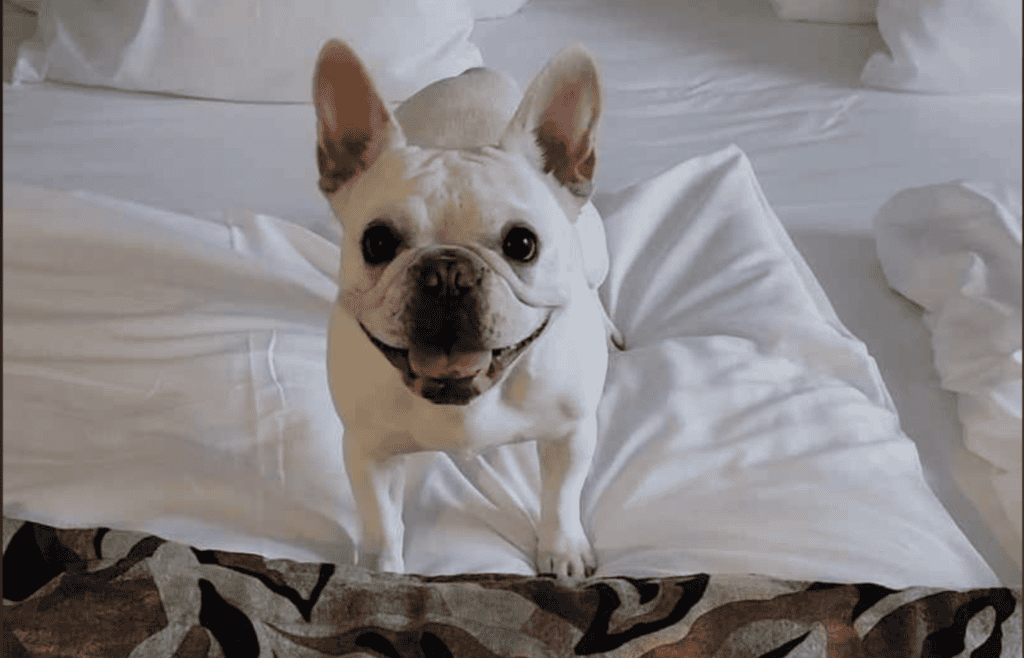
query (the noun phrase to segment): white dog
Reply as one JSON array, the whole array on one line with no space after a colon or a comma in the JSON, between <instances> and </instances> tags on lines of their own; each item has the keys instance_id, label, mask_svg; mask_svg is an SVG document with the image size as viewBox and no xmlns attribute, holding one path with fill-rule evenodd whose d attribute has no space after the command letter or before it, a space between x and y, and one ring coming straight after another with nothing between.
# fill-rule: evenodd
<instances>
[{"instance_id":1,"label":"white dog","mask_svg":"<svg viewBox=\"0 0 1024 658\"><path fill-rule=\"evenodd\" d=\"M404 572L401 453L442 450L466 456L503 444L536 440L542 469L541 513L537 528L536 570L570 579L592 575L597 562L580 520L580 495L595 449L597 408L607 370L609 341L621 344L595 292L607 273L608 258L602 222L589 201L596 162L596 131L602 109L597 64L582 46L564 49L534 80L519 105L519 90L508 76L479 67L430 85L390 114L361 62L346 45L332 40L321 50L314 79L314 100L317 113L319 182L343 228L339 293L329 329L328 372L335 406L344 423L344 457L362 523L358 562L372 569Z\"/></svg>"}]
</instances>

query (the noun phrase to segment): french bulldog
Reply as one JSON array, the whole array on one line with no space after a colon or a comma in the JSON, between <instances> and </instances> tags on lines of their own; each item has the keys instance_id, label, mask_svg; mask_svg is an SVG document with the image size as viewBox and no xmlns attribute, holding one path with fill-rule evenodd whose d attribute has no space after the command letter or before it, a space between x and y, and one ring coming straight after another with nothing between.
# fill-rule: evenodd
<instances>
[{"instance_id":1,"label":"french bulldog","mask_svg":"<svg viewBox=\"0 0 1024 658\"><path fill-rule=\"evenodd\" d=\"M548 64L522 95L510 76L478 67L424 88L391 113L362 63L347 45L332 39L320 52L314 77L319 183L342 227L339 293L330 318L327 361L330 392L344 426L343 455L362 526L356 562L373 570L404 572L402 507L404 484L402 454L421 451L446 451L461 459L502 444L536 440L543 481L535 558L536 572L566 579L586 578L596 570L595 555L581 522L580 498L597 439L596 409L603 390L610 346L622 344L596 293L609 268L602 221L589 201L593 186L602 95L596 62L582 46L567 47Z\"/></svg>"}]
</instances>

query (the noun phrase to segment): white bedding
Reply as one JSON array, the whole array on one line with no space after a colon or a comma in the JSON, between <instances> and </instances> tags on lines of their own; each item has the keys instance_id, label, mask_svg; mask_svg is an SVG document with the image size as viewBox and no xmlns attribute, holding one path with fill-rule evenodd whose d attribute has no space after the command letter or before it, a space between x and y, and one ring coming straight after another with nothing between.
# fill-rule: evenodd
<instances>
[{"instance_id":1,"label":"white bedding","mask_svg":"<svg viewBox=\"0 0 1024 658\"><path fill-rule=\"evenodd\" d=\"M1002 543L1019 564L1021 559L1021 422L1022 242L1021 183L997 184L959 181L905 190L883 205L875 220L880 262L892 287L925 308L924 322L931 332L936 364L944 388L958 394L958 409L964 429L964 446L987 463L995 495L978 503L988 507L993 518L1002 520L994 527Z\"/></svg>"},{"instance_id":2,"label":"white bedding","mask_svg":"<svg viewBox=\"0 0 1024 658\"><path fill-rule=\"evenodd\" d=\"M940 389L920 311L890 290L876 259L870 221L883 202L901 189L960 178L982 180L1021 179L1020 98L926 97L861 88L859 74L870 54L885 47L875 27L780 22L769 4L753 0L722 0L712 3L599 0L535 0L512 17L478 23L474 35L487 65L507 70L523 84L568 40L582 39L602 62L608 107L597 189L609 193L653 176L686 159L738 143L748 155L766 196L806 259L790 260L813 296L820 287L833 302L838 318L866 343L890 389L904 429L918 446L928 482L964 532L1004 582L1019 583L1020 569L1001 546L985 513L970 502L966 485L953 474L952 461L961 460L962 440L954 397ZM189 100L43 84L4 88L4 181L58 189L82 189L194 216L225 208L251 208L333 238L334 224L315 185L313 117L310 107L245 105ZM692 547L728 544L738 565L751 558L725 528L716 538L695 533ZM430 478L421 509L442 512L445 488ZM784 520L788 508L767 493L757 511ZM879 564L865 568L883 581L901 571ZM336 530L317 548L303 549L318 553L343 542ZM201 531L226 543L226 528L213 523ZM803 553L789 562L794 571L814 565ZM778 552L765 558L765 569L785 561L781 543ZM323 519L297 516L297 522L323 527ZM240 506L247 499L237 490L230 498ZM968 568L973 577L988 577L985 569ZM528 533L520 526L515 535L521 545ZM258 546L251 534L239 545ZM5 492L12 471L5 462ZM179 531L201 532L182 522ZM635 564L658 567L655 558ZM490 554L486 540L479 559Z\"/></svg>"},{"instance_id":3,"label":"white bedding","mask_svg":"<svg viewBox=\"0 0 1024 658\"><path fill-rule=\"evenodd\" d=\"M53 524L129 525L206 546L238 541L246 550L316 559L345 559L354 531L354 508L340 461L342 429L325 390L325 315L333 298L337 251L333 244L293 224L247 212L202 220L81 193L57 193L7 185L4 190L5 355L5 508ZM630 349L613 357L599 418L599 448L581 505L604 575L648 576L690 572L769 573L783 578L879 582L896 588L928 583L952 588L995 584L999 581L932 494L871 357L803 281L743 153L734 148L683 163L639 186L602 200L613 262L602 294ZM428 574L485 571L531 573L540 479L534 448L526 443L460 462L439 453L414 456L405 511L407 569Z\"/></svg>"}]
</instances>

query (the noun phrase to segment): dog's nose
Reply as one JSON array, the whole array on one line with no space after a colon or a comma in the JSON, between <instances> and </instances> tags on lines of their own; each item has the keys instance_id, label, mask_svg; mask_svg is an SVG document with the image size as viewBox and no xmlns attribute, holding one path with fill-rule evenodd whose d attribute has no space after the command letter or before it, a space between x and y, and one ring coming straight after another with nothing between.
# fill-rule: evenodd
<instances>
[{"instance_id":1,"label":"dog's nose","mask_svg":"<svg viewBox=\"0 0 1024 658\"><path fill-rule=\"evenodd\" d=\"M423 257L409 272L410 286L415 292L409 296L403 315L409 340L424 353L441 352L447 355L483 350L482 336L485 322L485 296L487 265L472 254L450 249L432 253Z\"/></svg>"},{"instance_id":2,"label":"dog's nose","mask_svg":"<svg viewBox=\"0 0 1024 658\"><path fill-rule=\"evenodd\" d=\"M418 282L419 286L423 292L432 296L445 297L461 297L479 284L482 276L480 269L466 257L461 255L444 255L425 259L419 265Z\"/></svg>"}]
</instances>

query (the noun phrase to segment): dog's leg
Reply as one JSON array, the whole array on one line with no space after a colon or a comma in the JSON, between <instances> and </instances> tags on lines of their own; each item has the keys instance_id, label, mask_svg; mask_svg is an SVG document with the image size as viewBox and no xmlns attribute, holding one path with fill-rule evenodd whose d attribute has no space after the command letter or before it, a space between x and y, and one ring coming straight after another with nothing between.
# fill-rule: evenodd
<instances>
[{"instance_id":1,"label":"dog's leg","mask_svg":"<svg viewBox=\"0 0 1024 658\"><path fill-rule=\"evenodd\" d=\"M393 456L382 458L369 457L350 445L359 443L355 438L346 437L345 463L362 526L362 533L358 553L358 564L371 570L404 573L403 541L404 537L404 526L402 518L402 507L405 477L404 470L404 456Z\"/></svg>"},{"instance_id":2,"label":"dog's leg","mask_svg":"<svg viewBox=\"0 0 1024 658\"><path fill-rule=\"evenodd\" d=\"M538 573L550 573L559 578L578 579L589 577L596 569L596 558L581 523L581 494L584 482L589 471L596 444L597 424L596 415L592 415L581 423L575 432L559 439L538 441L542 483L540 520L537 532L538 537L536 563Z\"/></svg>"}]
</instances>

